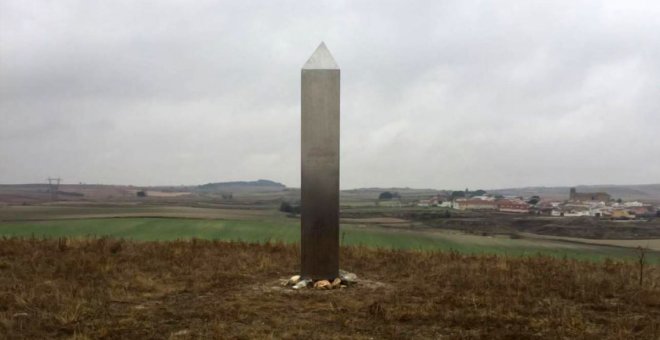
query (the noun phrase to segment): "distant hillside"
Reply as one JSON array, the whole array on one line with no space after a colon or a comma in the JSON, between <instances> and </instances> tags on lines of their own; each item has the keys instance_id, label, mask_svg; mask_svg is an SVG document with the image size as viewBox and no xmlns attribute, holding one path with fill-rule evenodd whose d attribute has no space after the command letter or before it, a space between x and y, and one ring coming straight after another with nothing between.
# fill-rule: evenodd
<instances>
[{"instance_id":1,"label":"distant hillside","mask_svg":"<svg viewBox=\"0 0 660 340\"><path fill-rule=\"evenodd\" d=\"M226 182L210 183L198 186L194 188L194 191L201 192L229 192L240 191L263 192L281 191L287 189L284 184L268 180L260 179L256 181L240 181Z\"/></svg>"},{"instance_id":2,"label":"distant hillside","mask_svg":"<svg viewBox=\"0 0 660 340\"><path fill-rule=\"evenodd\" d=\"M577 192L607 192L612 198L616 199L620 198L624 200L636 200L660 202L660 184L649 184L645 185L585 185L575 186ZM538 195L544 198L557 199L568 199L570 187L535 187L513 188L490 190L487 192L496 194L518 196L526 196Z\"/></svg>"}]
</instances>

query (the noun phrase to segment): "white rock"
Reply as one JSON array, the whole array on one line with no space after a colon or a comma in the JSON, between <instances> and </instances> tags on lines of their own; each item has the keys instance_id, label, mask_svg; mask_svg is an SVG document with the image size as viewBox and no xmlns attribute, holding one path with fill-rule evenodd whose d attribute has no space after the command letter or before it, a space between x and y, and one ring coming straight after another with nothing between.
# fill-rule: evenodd
<instances>
[{"instance_id":1,"label":"white rock","mask_svg":"<svg viewBox=\"0 0 660 340\"><path fill-rule=\"evenodd\" d=\"M308 280L301 280L292 287L294 289L299 289L304 288L312 281Z\"/></svg>"},{"instance_id":2,"label":"white rock","mask_svg":"<svg viewBox=\"0 0 660 340\"><path fill-rule=\"evenodd\" d=\"M300 275L294 275L288 280L288 284L293 285L297 284L300 281L301 277Z\"/></svg>"},{"instance_id":3,"label":"white rock","mask_svg":"<svg viewBox=\"0 0 660 340\"><path fill-rule=\"evenodd\" d=\"M340 277L343 282L352 283L356 283L358 279L356 274L348 272L344 272L340 274Z\"/></svg>"}]
</instances>

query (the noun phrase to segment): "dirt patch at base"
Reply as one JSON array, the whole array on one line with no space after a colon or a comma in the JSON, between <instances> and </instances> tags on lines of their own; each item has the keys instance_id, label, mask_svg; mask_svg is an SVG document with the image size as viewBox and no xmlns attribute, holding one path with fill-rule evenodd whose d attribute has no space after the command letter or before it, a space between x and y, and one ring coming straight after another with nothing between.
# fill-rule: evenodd
<instances>
[{"instance_id":1,"label":"dirt patch at base","mask_svg":"<svg viewBox=\"0 0 660 340\"><path fill-rule=\"evenodd\" d=\"M308 293L313 294L339 294L344 293L348 290L356 290L366 292L373 292L374 290L385 289L392 289L392 286L384 282L365 279L360 279L357 283L338 289L325 290L315 289L311 287L296 290L289 285L284 284L287 280L285 277L277 280L272 280L262 284L258 283L251 286L252 290L263 292L279 292L285 294L293 293L302 294Z\"/></svg>"}]
</instances>

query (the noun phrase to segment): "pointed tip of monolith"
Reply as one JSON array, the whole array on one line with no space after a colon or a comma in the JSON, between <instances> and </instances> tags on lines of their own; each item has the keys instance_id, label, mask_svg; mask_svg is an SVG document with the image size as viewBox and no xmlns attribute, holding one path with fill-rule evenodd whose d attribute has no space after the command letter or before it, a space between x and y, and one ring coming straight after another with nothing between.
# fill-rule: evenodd
<instances>
[{"instance_id":1,"label":"pointed tip of monolith","mask_svg":"<svg viewBox=\"0 0 660 340\"><path fill-rule=\"evenodd\" d=\"M305 64L304 63L303 69L340 69L330 52L323 41L315 51Z\"/></svg>"}]
</instances>

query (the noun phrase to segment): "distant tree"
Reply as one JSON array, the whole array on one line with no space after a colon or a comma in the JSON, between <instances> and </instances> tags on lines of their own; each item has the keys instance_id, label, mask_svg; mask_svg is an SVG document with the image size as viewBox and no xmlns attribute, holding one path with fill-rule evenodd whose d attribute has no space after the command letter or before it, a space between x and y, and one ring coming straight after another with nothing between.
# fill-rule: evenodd
<instances>
[{"instance_id":1,"label":"distant tree","mask_svg":"<svg viewBox=\"0 0 660 340\"><path fill-rule=\"evenodd\" d=\"M539 203L540 201L540 197L538 196L533 196L526 202L532 205L535 205Z\"/></svg>"},{"instance_id":2,"label":"distant tree","mask_svg":"<svg viewBox=\"0 0 660 340\"><path fill-rule=\"evenodd\" d=\"M463 191L453 191L451 194L451 198L453 199L457 198L461 198L465 197L465 192Z\"/></svg>"},{"instance_id":3,"label":"distant tree","mask_svg":"<svg viewBox=\"0 0 660 340\"><path fill-rule=\"evenodd\" d=\"M282 201L284 202L281 202L279 210L286 213L296 215L296 214L300 214L300 206L298 205L293 205L287 202Z\"/></svg>"},{"instance_id":4,"label":"distant tree","mask_svg":"<svg viewBox=\"0 0 660 340\"><path fill-rule=\"evenodd\" d=\"M620 204L623 202L621 198L619 198L615 201Z\"/></svg>"},{"instance_id":5,"label":"distant tree","mask_svg":"<svg viewBox=\"0 0 660 340\"><path fill-rule=\"evenodd\" d=\"M379 198L379 200L391 200L394 196L391 192L387 191L380 193Z\"/></svg>"},{"instance_id":6,"label":"distant tree","mask_svg":"<svg viewBox=\"0 0 660 340\"><path fill-rule=\"evenodd\" d=\"M279 211L288 213L292 213L293 211L293 207L287 202L282 201L280 205Z\"/></svg>"},{"instance_id":7,"label":"distant tree","mask_svg":"<svg viewBox=\"0 0 660 340\"><path fill-rule=\"evenodd\" d=\"M477 190L473 192L472 191L472 196L482 196L486 194L487 192L483 190Z\"/></svg>"},{"instance_id":8,"label":"distant tree","mask_svg":"<svg viewBox=\"0 0 660 340\"><path fill-rule=\"evenodd\" d=\"M147 192L144 190L140 190L142 191L137 191L136 193L137 197L147 197Z\"/></svg>"}]
</instances>

